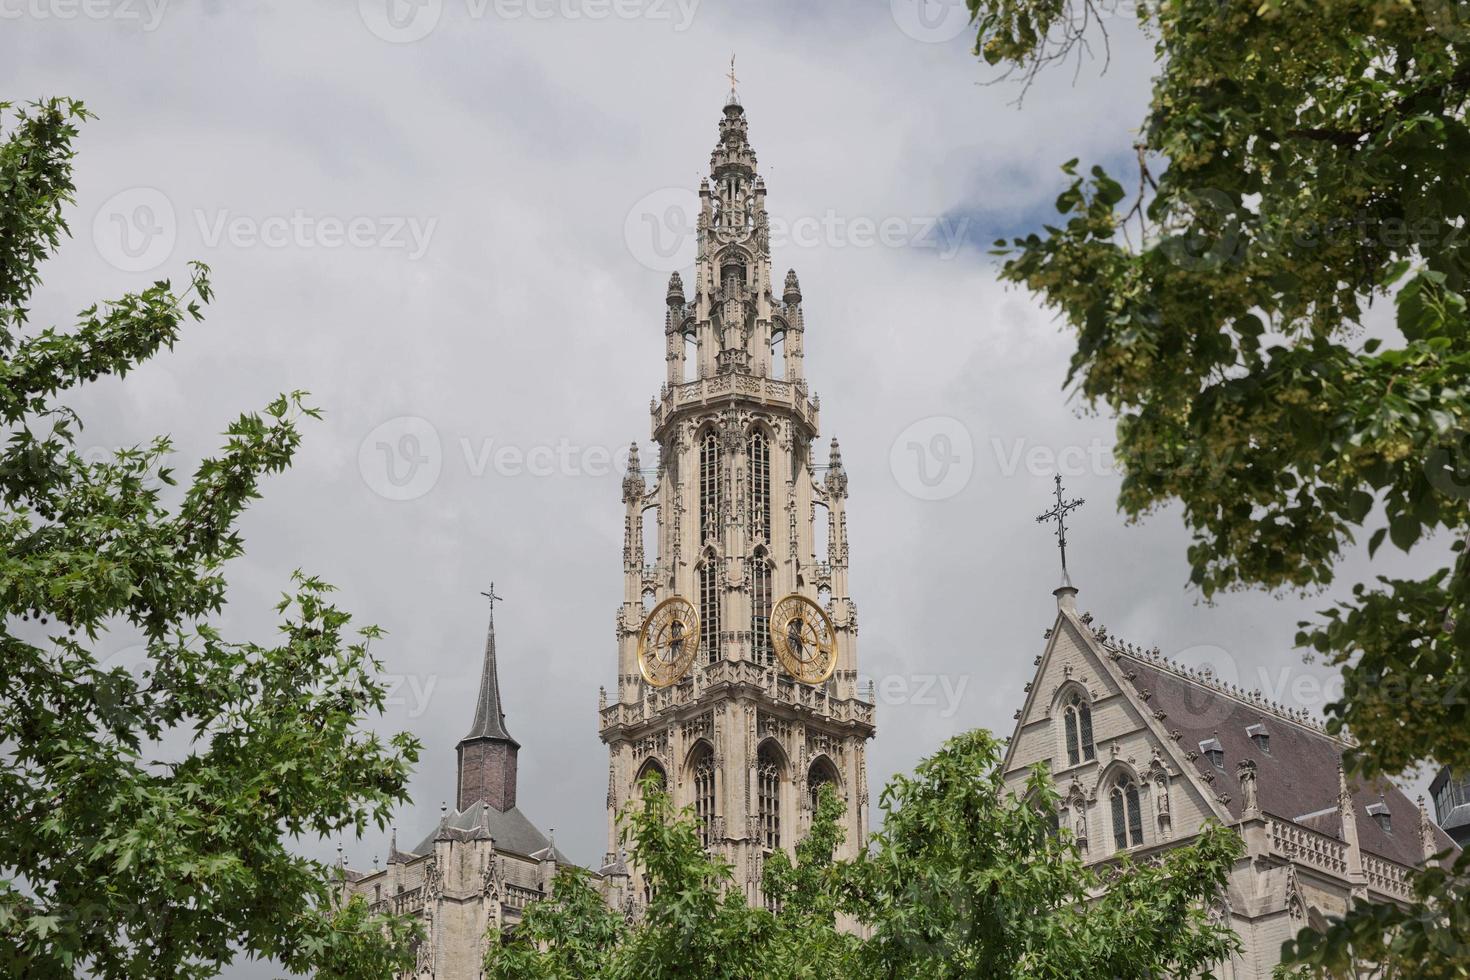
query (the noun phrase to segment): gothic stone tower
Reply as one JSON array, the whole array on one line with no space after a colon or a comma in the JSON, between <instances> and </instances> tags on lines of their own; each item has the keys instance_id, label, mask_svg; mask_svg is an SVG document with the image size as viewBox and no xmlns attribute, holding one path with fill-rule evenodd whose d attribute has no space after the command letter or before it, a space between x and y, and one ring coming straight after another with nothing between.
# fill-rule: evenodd
<instances>
[{"instance_id":1,"label":"gothic stone tower","mask_svg":"<svg viewBox=\"0 0 1470 980\"><path fill-rule=\"evenodd\" d=\"M609 869L623 869L614 817L650 771L663 778L678 805L694 807L709 847L731 862L750 902L760 902L763 859L779 847L791 851L810 825L817 789L829 782L846 804L844 850L850 855L865 842L868 819L865 746L874 733L872 700L857 697L857 611L848 593L847 480L835 438L825 467L812 462L818 438L818 404L804 381L802 296L795 273L787 272L780 295L774 293L764 186L747 135L746 115L733 93L724 108L709 178L701 185L697 259L689 299L678 272L669 281L665 322L667 379L650 410L660 457L651 486L639 468L636 445L623 488L625 593L617 614L618 674L615 703L601 705L600 734L609 751ZM672 596L686 599L697 613L700 642L695 662L675 681L655 688L639 669L639 634L650 609ZM773 612L796 607L825 611L835 666L829 677L805 684L781 668ZM629 860L630 896L643 895L635 853ZM644 528L648 521L656 545L656 554L645 553ZM816 605L783 602L794 594Z\"/></svg>"}]
</instances>

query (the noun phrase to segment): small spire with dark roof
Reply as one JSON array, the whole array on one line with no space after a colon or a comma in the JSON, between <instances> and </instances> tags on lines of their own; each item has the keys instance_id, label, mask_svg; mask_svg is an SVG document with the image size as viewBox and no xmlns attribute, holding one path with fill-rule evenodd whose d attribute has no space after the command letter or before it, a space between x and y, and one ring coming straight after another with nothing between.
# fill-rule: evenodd
<instances>
[{"instance_id":1,"label":"small spire with dark roof","mask_svg":"<svg viewBox=\"0 0 1470 980\"><path fill-rule=\"evenodd\" d=\"M479 739L495 739L504 740L519 747L506 730L499 686L493 612L495 602L503 598L496 595L492 584L489 591L482 593L490 601L490 610L481 680L474 721L470 730L461 742Z\"/></svg>"},{"instance_id":2,"label":"small spire with dark roof","mask_svg":"<svg viewBox=\"0 0 1470 980\"><path fill-rule=\"evenodd\" d=\"M498 810L505 811L515 807L518 743L506 729L498 678L497 656L493 612L495 602L500 600L493 586L484 594L491 603L481 680L474 719L470 730L457 746L459 776L458 783L457 810L463 811L480 799Z\"/></svg>"}]
</instances>

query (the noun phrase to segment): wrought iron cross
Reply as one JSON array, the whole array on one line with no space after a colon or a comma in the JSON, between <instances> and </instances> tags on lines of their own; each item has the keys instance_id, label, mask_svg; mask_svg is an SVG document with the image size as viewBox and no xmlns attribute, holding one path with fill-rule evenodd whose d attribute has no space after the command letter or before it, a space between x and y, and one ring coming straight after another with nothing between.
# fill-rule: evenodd
<instances>
[{"instance_id":1,"label":"wrought iron cross","mask_svg":"<svg viewBox=\"0 0 1470 980\"><path fill-rule=\"evenodd\" d=\"M497 601L503 601L503 597L499 596L495 592L493 581L490 585L489 591L479 593L490 601L490 618L493 623L493 617L494 603Z\"/></svg>"},{"instance_id":2,"label":"wrought iron cross","mask_svg":"<svg viewBox=\"0 0 1470 980\"><path fill-rule=\"evenodd\" d=\"M1056 502L1052 509L1036 518L1037 523L1044 523L1054 519L1057 525L1055 533L1058 540L1064 581L1069 581L1066 563L1066 531L1065 518L1067 514L1081 506L1086 501L1079 499L1064 501L1061 477L1059 473L1055 478L1055 492Z\"/></svg>"},{"instance_id":3,"label":"wrought iron cross","mask_svg":"<svg viewBox=\"0 0 1470 980\"><path fill-rule=\"evenodd\" d=\"M737 79L735 72L735 56L733 53L730 62L730 70L727 76L730 81L732 94L736 91Z\"/></svg>"}]
</instances>

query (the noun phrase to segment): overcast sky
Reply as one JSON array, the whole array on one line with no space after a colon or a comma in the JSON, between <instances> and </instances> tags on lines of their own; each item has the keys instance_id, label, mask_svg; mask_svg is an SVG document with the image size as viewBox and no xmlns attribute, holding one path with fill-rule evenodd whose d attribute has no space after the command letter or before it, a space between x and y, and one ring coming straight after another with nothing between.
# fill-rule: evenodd
<instances>
[{"instance_id":1,"label":"overcast sky","mask_svg":"<svg viewBox=\"0 0 1470 980\"><path fill-rule=\"evenodd\" d=\"M79 96L100 118L82 129L72 239L47 267L32 322L67 324L84 305L184 272L191 257L211 264L218 298L173 352L73 400L88 422L82 442L98 451L171 432L186 473L235 415L299 387L322 409L291 472L270 479L244 522L248 556L234 565L227 625L236 637L270 638L273 602L298 566L335 582L348 609L389 632L374 648L397 685L383 731L412 730L427 746L398 826L416 841L453 797L454 744L470 724L491 579L505 599L496 616L508 728L521 743L520 806L576 860L596 866L605 847L606 754L596 735L597 687L615 679L614 615L621 595L621 476L607 460L638 439L651 466L648 403L663 380L663 297L669 269L693 260L680 209L708 165L732 52L768 196L778 273L794 266L805 294L807 374L850 471L851 586L861 614L860 669L879 683L878 735L868 756L874 790L958 731L981 725L1007 734L1053 614L1059 563L1052 535L1033 518L1048 506L1057 466L1085 506L1074 515L1068 556L1083 606L1121 637L1215 668L1296 707L1321 708L1323 670L1303 667L1290 645L1294 624L1327 600L1243 594L1204 607L1186 588L1185 531L1173 512L1130 527L1116 511L1111 420L1090 417L1061 389L1072 340L1028 294L998 285L989 242L1047 221L1068 157L1124 168L1146 104L1152 47L1131 28L1131 3L1110 20L1113 62L1052 71L1025 98L972 57L961 3L726 3L685 0L371 0L325 3L0 0L0 97ZM356 867L386 854L386 833L345 844Z\"/></svg>"}]
</instances>

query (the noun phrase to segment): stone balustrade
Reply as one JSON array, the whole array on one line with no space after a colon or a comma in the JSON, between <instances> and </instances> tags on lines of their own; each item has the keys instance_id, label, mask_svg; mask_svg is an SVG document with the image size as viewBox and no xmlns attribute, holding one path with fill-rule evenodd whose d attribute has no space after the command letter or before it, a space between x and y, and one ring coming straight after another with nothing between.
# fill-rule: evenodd
<instances>
[{"instance_id":1,"label":"stone balustrade","mask_svg":"<svg viewBox=\"0 0 1470 980\"><path fill-rule=\"evenodd\" d=\"M1413 892L1409 879L1411 870L1401 865L1375 855L1364 853L1363 858L1363 868L1370 889L1385 895L1404 900L1412 900Z\"/></svg>"},{"instance_id":2,"label":"stone balustrade","mask_svg":"<svg viewBox=\"0 0 1470 980\"><path fill-rule=\"evenodd\" d=\"M544 897L544 894L540 890L513 884L505 884L504 904L510 909L523 910L527 905Z\"/></svg>"},{"instance_id":3,"label":"stone balustrade","mask_svg":"<svg viewBox=\"0 0 1470 980\"><path fill-rule=\"evenodd\" d=\"M1292 822L1275 818L1267 819L1267 833L1270 846L1274 852L1297 862L1339 875L1345 875L1347 868L1347 846L1344 842Z\"/></svg>"},{"instance_id":4,"label":"stone balustrade","mask_svg":"<svg viewBox=\"0 0 1470 980\"><path fill-rule=\"evenodd\" d=\"M696 666L680 683L664 688L648 688L640 701L610 704L601 710L602 730L620 726L634 726L652 719L666 710L696 703L708 688L720 685L747 686L760 689L774 702L805 710L826 719L871 727L874 723L874 705L856 698L838 698L822 688L800 683L774 669L748 661L723 661L707 666Z\"/></svg>"},{"instance_id":5,"label":"stone balustrade","mask_svg":"<svg viewBox=\"0 0 1470 980\"><path fill-rule=\"evenodd\" d=\"M730 397L759 398L768 403L791 409L812 432L818 429L818 402L808 399L806 384L801 381L792 382L743 374L731 373L702 378L677 385L665 386L662 396L652 407L653 423L656 428L665 424L674 412L687 408L711 405Z\"/></svg>"}]
</instances>

